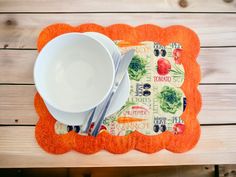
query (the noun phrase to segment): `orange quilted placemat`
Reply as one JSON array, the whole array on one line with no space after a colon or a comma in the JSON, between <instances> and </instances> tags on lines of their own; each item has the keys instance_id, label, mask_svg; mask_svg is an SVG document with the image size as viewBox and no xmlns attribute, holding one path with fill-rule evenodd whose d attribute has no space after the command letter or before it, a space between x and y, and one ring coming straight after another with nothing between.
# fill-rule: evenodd
<instances>
[{"instance_id":1,"label":"orange quilted placemat","mask_svg":"<svg viewBox=\"0 0 236 177\"><path fill-rule=\"evenodd\" d=\"M173 82L169 81L171 85L162 87L158 99L165 99L164 95L175 92L176 98L185 99L187 103L185 106L184 101L177 104L162 104L160 107L162 112L168 115L176 113L177 108L182 110L178 124L173 129L159 124L163 121L159 115L155 116L154 133L146 132L136 129L129 129L127 134L111 133L109 125L107 131L101 131L96 138L91 136L81 135L75 131L71 131L61 134L55 131L55 127L60 126L48 111L43 100L38 93L35 96L35 108L39 116L39 120L36 126L35 135L38 143L45 151L56 154L61 154L69 151L73 149L81 153L90 154L97 152L103 149L116 154L124 153L134 149L147 153L153 153L163 149L178 153L187 151L194 147L200 136L200 126L197 119L197 115L201 107L201 97L197 87L200 81L200 68L196 61L197 56L199 52L200 46L199 40L196 34L191 30L182 26L171 26L166 28L162 28L154 25L143 25L135 27L122 24L117 24L106 27L94 24L85 24L75 27L65 24L55 24L45 28L40 34L38 41L38 52L52 39L62 34L72 32L87 32L89 31L98 32L106 35L117 43L123 51L135 46L137 50L143 51L139 55L141 56L146 50L138 47L143 45L150 46L154 46L154 52L155 56L164 55L168 56L168 53L174 53L174 63L169 63L163 57L157 61L157 65L155 69L158 74L154 78L153 82L161 82L173 78ZM129 110L119 118L118 123L126 123L129 119L126 114L136 115L137 111ZM139 114L145 116L149 116L147 109L143 107L133 105L132 108L137 109ZM182 93L172 90L173 84L179 83L178 78L183 73L184 78L178 88ZM132 71L131 80L139 81L141 77ZM161 125L161 133L154 134L158 131ZM150 114L154 116L156 112L152 110ZM133 118L139 122L144 119ZM146 89L145 94L151 94ZM176 66L175 70L169 68ZM178 51L181 51L181 55L179 55ZM155 87L152 92L156 91ZM167 76L172 73L174 75ZM145 62L143 65L147 65ZM175 131L181 129L181 131Z\"/></svg>"}]
</instances>

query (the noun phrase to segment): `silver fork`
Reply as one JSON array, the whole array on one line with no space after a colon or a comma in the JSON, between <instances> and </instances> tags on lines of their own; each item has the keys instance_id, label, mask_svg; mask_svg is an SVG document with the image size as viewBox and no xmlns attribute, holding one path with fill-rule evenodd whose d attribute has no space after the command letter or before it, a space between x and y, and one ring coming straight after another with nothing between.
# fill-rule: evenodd
<instances>
[{"instance_id":1,"label":"silver fork","mask_svg":"<svg viewBox=\"0 0 236 177\"><path fill-rule=\"evenodd\" d=\"M91 113L90 113L88 118L84 124L83 123L82 129L82 133L88 133L89 130L95 114L96 110L103 106L103 104L104 103L108 101L106 100L109 98L106 98L103 102L103 103L102 103L96 107L92 109ZM117 70L117 68L121 58L120 54L116 52L117 53L113 53L112 57L114 62L115 70L116 72Z\"/></svg>"}]
</instances>

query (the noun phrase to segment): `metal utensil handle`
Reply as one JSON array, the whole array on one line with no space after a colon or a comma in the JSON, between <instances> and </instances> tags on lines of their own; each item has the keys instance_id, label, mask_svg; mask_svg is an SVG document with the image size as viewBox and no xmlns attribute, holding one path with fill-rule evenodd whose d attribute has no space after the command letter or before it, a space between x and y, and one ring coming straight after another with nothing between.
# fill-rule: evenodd
<instances>
[{"instance_id":1,"label":"metal utensil handle","mask_svg":"<svg viewBox=\"0 0 236 177\"><path fill-rule=\"evenodd\" d=\"M110 95L108 100L106 104L106 106L105 104L102 111L101 109L101 116L99 116L98 121L95 125L95 126L92 132L92 136L97 136L97 134L98 134L102 123L105 117L107 111L109 107L113 96L115 92L113 91Z\"/></svg>"},{"instance_id":2,"label":"metal utensil handle","mask_svg":"<svg viewBox=\"0 0 236 177\"><path fill-rule=\"evenodd\" d=\"M89 118L88 119L85 124L86 126L86 127L82 129L83 134L84 133L88 133L90 127L95 113L96 109L96 106L92 111L92 113L91 113Z\"/></svg>"},{"instance_id":3,"label":"metal utensil handle","mask_svg":"<svg viewBox=\"0 0 236 177\"><path fill-rule=\"evenodd\" d=\"M88 133L90 127L94 117L95 113L96 112L100 109L97 108L101 106L100 104L99 106L95 107L90 115L88 119L84 124L83 126L84 128L82 130L83 133ZM116 71L117 71L118 66L120 62L120 54L118 53L114 53L112 56L113 60L114 58L115 63L114 63ZM107 102L107 99L110 99L108 98L106 98L105 102Z\"/></svg>"}]
</instances>

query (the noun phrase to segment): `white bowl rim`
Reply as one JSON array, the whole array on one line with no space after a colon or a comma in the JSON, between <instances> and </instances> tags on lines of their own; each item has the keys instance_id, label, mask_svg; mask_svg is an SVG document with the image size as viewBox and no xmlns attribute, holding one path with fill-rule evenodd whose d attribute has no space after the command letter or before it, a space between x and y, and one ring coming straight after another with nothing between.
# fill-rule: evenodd
<instances>
[{"instance_id":1,"label":"white bowl rim","mask_svg":"<svg viewBox=\"0 0 236 177\"><path fill-rule=\"evenodd\" d=\"M37 91L44 101L52 106L57 109L65 112L72 113L79 113L88 111L102 103L108 96L112 89L115 77L115 70L113 58L108 50L102 43L95 39L85 34L78 32L71 32L67 33L57 36L48 42L41 50L38 54L38 55L34 64L33 72L33 76L35 85ZM49 45L56 40L61 37L69 36L70 35L85 36L88 38L89 38L95 42L103 48L108 55L110 60L112 64L112 80L110 86L108 90L104 95L101 100L96 103L90 107L85 109L75 110L74 111L70 110L66 110L62 108L60 108L54 104L50 102L48 98L42 94L41 90L37 84L36 80L36 68L37 64L39 61L38 59L41 54L46 50L45 46Z\"/></svg>"}]
</instances>

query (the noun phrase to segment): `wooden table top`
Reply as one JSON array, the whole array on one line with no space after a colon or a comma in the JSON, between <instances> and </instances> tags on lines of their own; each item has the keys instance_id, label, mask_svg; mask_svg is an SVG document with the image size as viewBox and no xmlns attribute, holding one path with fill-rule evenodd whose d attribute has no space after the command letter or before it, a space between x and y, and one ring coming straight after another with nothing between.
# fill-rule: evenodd
<instances>
[{"instance_id":1,"label":"wooden table top","mask_svg":"<svg viewBox=\"0 0 236 177\"><path fill-rule=\"evenodd\" d=\"M32 0L0 0L0 167L87 167L132 166L190 165L209 164L236 164L236 56L236 1L228 2L221 0L182 0L178 1L154 0L125 0L121 1L109 0L78 0L60 1L52 0L48 1ZM164 150L154 154L147 154L135 151L120 155L114 155L104 151L91 155L85 155L72 151L62 155L54 155L44 152L38 145L34 136L34 127L38 119L33 106L33 97L36 92L32 76L33 65L37 55L36 46L36 39L43 27L59 22L75 25L91 22L103 25L110 25L116 23L124 23L132 25L137 25L147 23L154 24L164 27L176 24L188 26L198 33L201 41L201 49L198 61L201 66L202 78L199 88L203 101L203 106L198 118L201 124L202 131L200 141L194 149L186 153L176 154Z\"/></svg>"}]
</instances>

